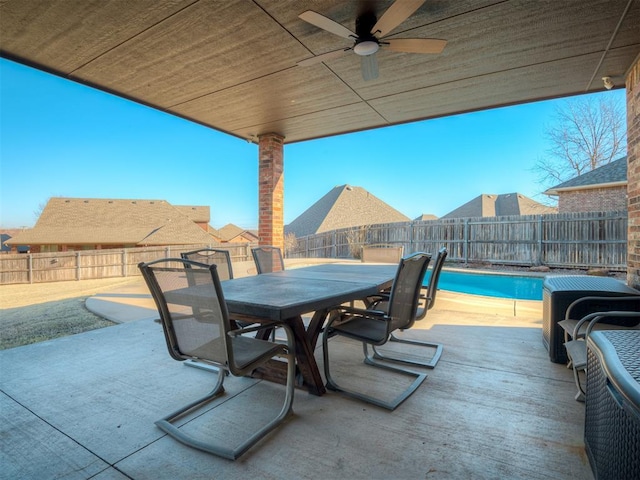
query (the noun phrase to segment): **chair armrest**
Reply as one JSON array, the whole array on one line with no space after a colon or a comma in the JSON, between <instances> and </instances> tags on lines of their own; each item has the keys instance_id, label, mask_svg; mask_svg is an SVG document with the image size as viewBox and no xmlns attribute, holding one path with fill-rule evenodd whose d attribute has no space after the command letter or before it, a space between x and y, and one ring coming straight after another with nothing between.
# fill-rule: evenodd
<instances>
[{"instance_id":1,"label":"chair armrest","mask_svg":"<svg viewBox=\"0 0 640 480\"><path fill-rule=\"evenodd\" d=\"M606 312L598 312L596 317L590 321L585 334L585 339L589 335L597 323L601 320L606 318L617 317L635 317L640 318L640 312L618 311L608 311Z\"/></svg>"},{"instance_id":2,"label":"chair armrest","mask_svg":"<svg viewBox=\"0 0 640 480\"><path fill-rule=\"evenodd\" d=\"M627 303L625 302L634 301L638 302L640 299L640 295L630 295L626 296L588 296L577 299L570 304L567 308L565 314L565 319L572 319L572 312L576 306L580 306L580 304L589 302L598 301L605 301L610 304Z\"/></svg>"},{"instance_id":3,"label":"chair armrest","mask_svg":"<svg viewBox=\"0 0 640 480\"><path fill-rule=\"evenodd\" d=\"M263 330L267 328L281 327L285 324L278 322L266 322L264 323L256 324L252 326L235 329L228 332L228 335L233 337L241 335L247 333Z\"/></svg>"},{"instance_id":4,"label":"chair armrest","mask_svg":"<svg viewBox=\"0 0 640 480\"><path fill-rule=\"evenodd\" d=\"M369 316L384 317L388 315L385 311L372 309L363 309L354 307L344 306L339 306L332 310L338 310L344 313L350 313L365 316Z\"/></svg>"}]
</instances>

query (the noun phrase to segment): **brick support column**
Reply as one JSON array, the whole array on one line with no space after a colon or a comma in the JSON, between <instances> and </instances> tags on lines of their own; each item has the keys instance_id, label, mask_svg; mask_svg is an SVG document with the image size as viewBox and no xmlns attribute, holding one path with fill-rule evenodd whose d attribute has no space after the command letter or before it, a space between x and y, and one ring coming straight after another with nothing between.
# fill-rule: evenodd
<instances>
[{"instance_id":1,"label":"brick support column","mask_svg":"<svg viewBox=\"0 0 640 480\"><path fill-rule=\"evenodd\" d=\"M640 288L640 57L637 57L627 75L626 80L627 129L628 183L627 187L628 199L628 245L627 268L627 284L635 288Z\"/></svg>"},{"instance_id":2,"label":"brick support column","mask_svg":"<svg viewBox=\"0 0 640 480\"><path fill-rule=\"evenodd\" d=\"M284 171L283 146L284 136L273 133L258 136L259 142L259 219L258 232L260 245L271 245L279 247L284 251L284 222L283 218L284 186Z\"/></svg>"}]
</instances>

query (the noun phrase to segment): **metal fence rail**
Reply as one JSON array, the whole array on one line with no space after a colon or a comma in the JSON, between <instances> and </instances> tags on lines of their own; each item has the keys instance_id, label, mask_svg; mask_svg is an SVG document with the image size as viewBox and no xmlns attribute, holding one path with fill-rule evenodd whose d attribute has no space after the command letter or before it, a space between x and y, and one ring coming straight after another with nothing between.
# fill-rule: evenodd
<instances>
[{"instance_id":1,"label":"metal fence rail","mask_svg":"<svg viewBox=\"0 0 640 480\"><path fill-rule=\"evenodd\" d=\"M405 254L418 251L436 252L442 245L447 247L450 260L467 263L481 263L515 265L541 265L564 268L590 268L599 267L622 271L626 271L627 245L627 211L622 211L561 214L445 219L370 225L337 230L300 238L288 242L287 257L292 258L317 257L358 257L362 245L379 243L403 245Z\"/></svg>"}]
</instances>

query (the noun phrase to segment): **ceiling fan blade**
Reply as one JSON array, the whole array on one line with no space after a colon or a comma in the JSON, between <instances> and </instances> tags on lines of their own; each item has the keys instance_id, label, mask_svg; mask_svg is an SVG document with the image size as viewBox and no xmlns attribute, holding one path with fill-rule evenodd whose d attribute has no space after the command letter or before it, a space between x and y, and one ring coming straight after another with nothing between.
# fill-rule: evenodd
<instances>
[{"instance_id":1,"label":"ceiling fan blade","mask_svg":"<svg viewBox=\"0 0 640 480\"><path fill-rule=\"evenodd\" d=\"M371 33L380 38L386 35L415 12L426 0L396 0L386 11L373 27Z\"/></svg>"},{"instance_id":2,"label":"ceiling fan blade","mask_svg":"<svg viewBox=\"0 0 640 480\"><path fill-rule=\"evenodd\" d=\"M372 55L361 56L361 68L362 76L365 81L373 80L378 78L378 66L377 59L375 54L370 54Z\"/></svg>"},{"instance_id":3,"label":"ceiling fan blade","mask_svg":"<svg viewBox=\"0 0 640 480\"><path fill-rule=\"evenodd\" d=\"M297 65L305 67L333 59L341 56L353 48L349 47L347 48L333 51L318 55L314 57L297 62Z\"/></svg>"},{"instance_id":4,"label":"ceiling fan blade","mask_svg":"<svg viewBox=\"0 0 640 480\"><path fill-rule=\"evenodd\" d=\"M339 36L351 39L357 38L356 34L352 32L342 25L314 11L308 10L299 15L300 19L317 27Z\"/></svg>"},{"instance_id":5,"label":"ceiling fan blade","mask_svg":"<svg viewBox=\"0 0 640 480\"><path fill-rule=\"evenodd\" d=\"M439 54L443 51L447 43L447 40L433 39L389 39L381 42L381 46L389 50L397 52L414 53Z\"/></svg>"}]
</instances>

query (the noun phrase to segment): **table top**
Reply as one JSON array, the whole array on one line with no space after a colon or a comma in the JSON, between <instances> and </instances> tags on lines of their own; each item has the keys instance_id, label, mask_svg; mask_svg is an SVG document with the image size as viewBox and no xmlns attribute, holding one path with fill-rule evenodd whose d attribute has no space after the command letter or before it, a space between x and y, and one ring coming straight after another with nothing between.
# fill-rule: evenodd
<instances>
[{"instance_id":1,"label":"table top","mask_svg":"<svg viewBox=\"0 0 640 480\"><path fill-rule=\"evenodd\" d=\"M224 281L222 285L224 296L230 313L255 316L278 321L338 305L342 303L372 295L391 285L397 269L397 265L351 264L322 264Z\"/></svg>"}]
</instances>

